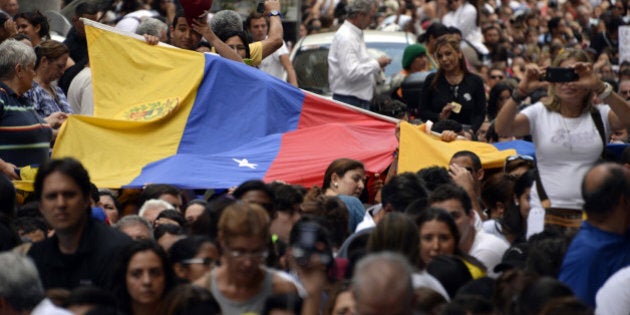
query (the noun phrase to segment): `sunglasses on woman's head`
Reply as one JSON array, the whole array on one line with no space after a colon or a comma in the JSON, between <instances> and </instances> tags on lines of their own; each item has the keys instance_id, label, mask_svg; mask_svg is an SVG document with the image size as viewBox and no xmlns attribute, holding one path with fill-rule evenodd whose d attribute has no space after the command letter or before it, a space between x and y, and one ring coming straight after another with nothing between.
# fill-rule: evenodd
<instances>
[{"instance_id":1,"label":"sunglasses on woman's head","mask_svg":"<svg viewBox=\"0 0 630 315\"><path fill-rule=\"evenodd\" d=\"M525 166L532 170L535 166L535 161L533 157L528 155L511 155L506 158L504 165L504 174L509 175L508 173L522 166ZM520 160L523 163L519 163Z\"/></svg>"}]
</instances>

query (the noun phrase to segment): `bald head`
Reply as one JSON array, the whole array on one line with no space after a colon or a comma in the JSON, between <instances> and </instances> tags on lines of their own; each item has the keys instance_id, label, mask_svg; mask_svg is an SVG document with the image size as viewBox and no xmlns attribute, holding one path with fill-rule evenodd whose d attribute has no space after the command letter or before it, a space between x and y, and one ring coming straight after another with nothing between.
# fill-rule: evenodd
<instances>
[{"instance_id":1,"label":"bald head","mask_svg":"<svg viewBox=\"0 0 630 315\"><path fill-rule=\"evenodd\" d=\"M413 271L407 260L399 254L388 252L383 252L369 255L360 261L355 268L352 287L352 292L356 302L357 308L357 313L362 315L379 314L410 314L413 308L414 300L412 281L411 276Z\"/></svg>"},{"instance_id":2,"label":"bald head","mask_svg":"<svg viewBox=\"0 0 630 315\"><path fill-rule=\"evenodd\" d=\"M622 197L630 198L630 173L623 166L613 163L601 163L591 168L586 174L582 183L582 195L584 199L584 209L590 218L597 220L602 220L609 216L619 204Z\"/></svg>"}]
</instances>

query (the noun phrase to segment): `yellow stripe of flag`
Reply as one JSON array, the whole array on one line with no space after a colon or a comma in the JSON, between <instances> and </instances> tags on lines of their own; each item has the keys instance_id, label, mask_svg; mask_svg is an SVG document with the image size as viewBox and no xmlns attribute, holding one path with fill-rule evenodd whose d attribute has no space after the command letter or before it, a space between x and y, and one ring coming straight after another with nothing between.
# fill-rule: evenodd
<instances>
[{"instance_id":1,"label":"yellow stripe of flag","mask_svg":"<svg viewBox=\"0 0 630 315\"><path fill-rule=\"evenodd\" d=\"M503 167L505 158L516 153L514 149L500 151L490 144L474 141L456 140L449 143L441 141L438 137L424 133L424 125L420 126L412 125L406 122L401 122L400 129L400 141L398 163L398 169L399 173L410 171L415 172L423 168L433 166L440 166L447 167L452 155L457 152L463 150L468 150L476 153L480 158L485 169L492 168Z\"/></svg>"},{"instance_id":2,"label":"yellow stripe of flag","mask_svg":"<svg viewBox=\"0 0 630 315\"><path fill-rule=\"evenodd\" d=\"M141 173L139 166L174 155L177 151L188 118L196 97L197 89L204 75L205 58L203 54L171 47L151 46L141 40L107 30L86 25L94 94L95 117L71 115L61 129L53 151L53 158L69 156L79 159L87 168L94 183L101 187L118 187L129 183Z\"/></svg>"}]
</instances>

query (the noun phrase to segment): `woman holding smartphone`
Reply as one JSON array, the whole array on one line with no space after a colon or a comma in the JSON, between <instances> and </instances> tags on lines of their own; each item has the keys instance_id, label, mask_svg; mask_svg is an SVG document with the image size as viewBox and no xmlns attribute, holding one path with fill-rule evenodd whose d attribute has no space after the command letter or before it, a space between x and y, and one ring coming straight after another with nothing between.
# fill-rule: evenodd
<instances>
[{"instance_id":1,"label":"woman holding smartphone","mask_svg":"<svg viewBox=\"0 0 630 315\"><path fill-rule=\"evenodd\" d=\"M559 70L554 70L556 75L546 76L546 71L532 64L527 66L525 76L501 110L496 119L496 130L499 135L521 137L530 134L535 146L539 176L531 189L531 210L529 215L527 236L541 231L546 223L567 228L577 228L581 225L582 214L581 210L583 202L581 195L580 185L583 177L587 171L600 157L611 130L630 127L630 104L612 90L610 85L601 81L594 72L590 59L583 50L566 49L553 61L553 67L569 68L559 72L574 71L577 76L572 82L541 82L540 78L547 77L553 81L566 76L557 76ZM517 107L531 92L548 84L549 99L546 103L538 102L526 108L519 113ZM594 105L594 95L600 100L608 105Z\"/></svg>"}]
</instances>

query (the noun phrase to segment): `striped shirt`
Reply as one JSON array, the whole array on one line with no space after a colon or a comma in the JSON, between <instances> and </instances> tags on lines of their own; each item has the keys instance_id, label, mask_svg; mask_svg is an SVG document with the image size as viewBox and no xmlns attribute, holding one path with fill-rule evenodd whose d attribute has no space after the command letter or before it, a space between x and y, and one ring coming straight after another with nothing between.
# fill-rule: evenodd
<instances>
[{"instance_id":1,"label":"striped shirt","mask_svg":"<svg viewBox=\"0 0 630 315\"><path fill-rule=\"evenodd\" d=\"M52 139L52 129L38 114L33 106L29 105L27 99L19 96L11 89L0 81L0 158L6 162L12 163L19 167L30 165L39 165L48 159L50 143Z\"/></svg>"}]
</instances>

